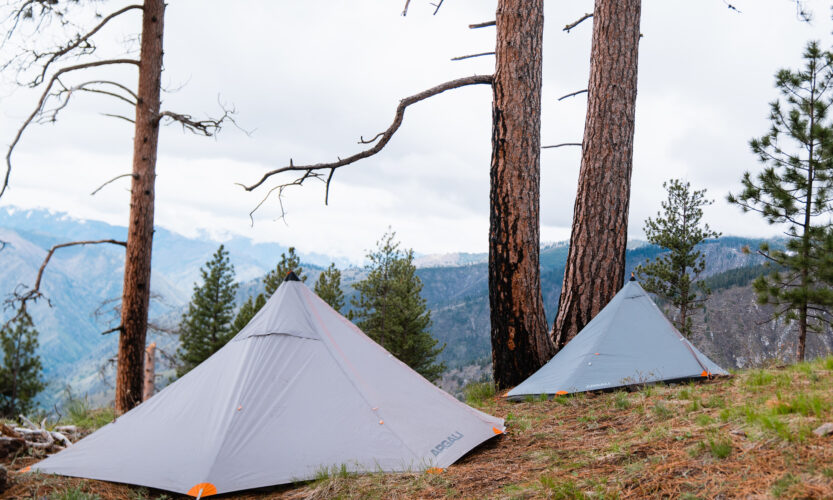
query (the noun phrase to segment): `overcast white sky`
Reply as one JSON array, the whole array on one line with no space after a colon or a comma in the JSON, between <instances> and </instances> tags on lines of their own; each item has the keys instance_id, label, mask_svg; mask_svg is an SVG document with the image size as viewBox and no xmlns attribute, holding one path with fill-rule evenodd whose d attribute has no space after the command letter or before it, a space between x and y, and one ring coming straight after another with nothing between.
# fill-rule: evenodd
<instances>
[{"instance_id":1,"label":"overcast white sky","mask_svg":"<svg viewBox=\"0 0 833 500\"><path fill-rule=\"evenodd\" d=\"M337 171L331 189L329 206L323 205L323 184L313 183L285 192L286 223L277 220L277 200L268 201L251 226L248 214L266 192L247 193L233 183L252 183L266 170L285 165L291 156L297 163L327 161L359 151L358 136L370 137L389 126L397 100L453 78L493 72L493 56L451 63L450 57L494 50L494 28L468 30L467 24L494 19L495 0L446 0L436 17L427 0L413 0L407 17L400 16L404 0L379 0L279 2L260 0L235 1L179 0L168 2L165 36L165 85L178 91L165 95L163 108L201 116L218 113L218 98L237 107L237 121L251 136L229 127L215 139L197 138L172 125L161 134L158 166L156 224L191 236L203 228L219 239L233 233L360 261L389 224L405 244L420 253L485 252L488 244L488 176L490 156L491 90L485 86L458 89L408 108L403 126L382 154ZM768 103L776 97L773 75L778 68L799 66L806 41L816 39L830 46L832 26L828 1L806 1L816 17L811 25L799 21L791 0L731 0L743 13L729 10L723 0L644 0L642 17L634 165L629 233L632 238L643 238L642 221L660 208L663 180L679 176L718 200L707 212L707 222L725 234L756 236L777 233L757 217L725 204L726 193L737 189L742 172L760 168L747 143L767 130ZM10 190L0 201L0 206L44 207L124 226L128 209L127 178L114 183L92 198L88 193L107 179L131 170L132 125L99 115L120 110L119 105L93 95L74 101L57 124L30 128L16 152ZM542 143L581 142L586 100L582 95L558 103L557 97L587 87L591 20L566 34L561 27L593 9L591 0L558 1L546 1ZM568 239L580 158L578 147L542 151L541 239L555 241ZM7 145L37 99L36 93L14 88L7 73L0 88L0 144ZM123 48L123 41L139 29L136 14L101 34L99 45ZM126 83L135 83L135 70L126 69L119 74Z\"/></svg>"}]
</instances>

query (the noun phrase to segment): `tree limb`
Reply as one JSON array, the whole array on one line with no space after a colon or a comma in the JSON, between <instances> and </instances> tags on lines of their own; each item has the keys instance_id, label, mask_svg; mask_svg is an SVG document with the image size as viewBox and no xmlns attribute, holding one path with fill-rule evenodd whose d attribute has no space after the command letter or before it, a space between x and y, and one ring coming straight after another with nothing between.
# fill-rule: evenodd
<instances>
[{"instance_id":1,"label":"tree limb","mask_svg":"<svg viewBox=\"0 0 833 500\"><path fill-rule=\"evenodd\" d=\"M85 34L77 38L62 48L52 53L50 58L44 64L41 72L28 86L34 87L42 83L48 70L49 66L59 58L77 48L83 43L86 47L91 47L89 43L89 39L110 21L122 14L131 10L136 9L143 10L143 5L129 5L119 10L114 12L107 16L97 25L91 30ZM43 57L50 54L50 53L38 55L38 58Z\"/></svg>"},{"instance_id":2,"label":"tree limb","mask_svg":"<svg viewBox=\"0 0 833 500\"><path fill-rule=\"evenodd\" d=\"M60 85L62 89L49 95L59 98L63 95L65 95L61 103L51 110L42 110L38 116L37 123L47 123L56 121L58 113L64 109L68 104L74 92L79 91L94 93L111 96L125 102L133 107L137 105L138 96L127 87L116 82L104 80L98 80L86 82L72 87L66 87L59 78L55 81ZM104 90L92 87L94 85L111 85L127 92L133 99L126 97L113 91ZM121 116L118 116L120 118L127 119Z\"/></svg>"},{"instance_id":3,"label":"tree limb","mask_svg":"<svg viewBox=\"0 0 833 500\"><path fill-rule=\"evenodd\" d=\"M223 108L223 115L219 118L215 119L195 120L191 115L175 113L170 111L162 111L157 118L157 124L164 118L169 118L171 123L176 122L182 125L183 130L187 130L193 133L209 137L213 136L222 128L222 124L226 121L232 122L236 125L232 115L236 112L233 108L229 109Z\"/></svg>"},{"instance_id":4,"label":"tree limb","mask_svg":"<svg viewBox=\"0 0 833 500\"><path fill-rule=\"evenodd\" d=\"M471 24L468 27L471 29L475 29L479 28L492 26L496 26L496 22L494 19L493 21Z\"/></svg>"},{"instance_id":5,"label":"tree limb","mask_svg":"<svg viewBox=\"0 0 833 500\"><path fill-rule=\"evenodd\" d=\"M105 335L119 331L120 332L124 330L124 326L122 325L117 326L117 327L109 329L105 331L101 332L101 335Z\"/></svg>"},{"instance_id":6,"label":"tree limb","mask_svg":"<svg viewBox=\"0 0 833 500\"><path fill-rule=\"evenodd\" d=\"M101 113L102 116L105 116L122 120L128 122L132 124L135 124L135 120L125 116L116 114L106 113Z\"/></svg>"},{"instance_id":7,"label":"tree limb","mask_svg":"<svg viewBox=\"0 0 833 500\"><path fill-rule=\"evenodd\" d=\"M563 96L558 99L558 101L561 101L567 98L575 96L584 93L588 92L588 89L583 89L578 91L577 91Z\"/></svg>"},{"instance_id":8,"label":"tree limb","mask_svg":"<svg viewBox=\"0 0 833 500\"><path fill-rule=\"evenodd\" d=\"M486 52L468 55L455 57L451 58L451 61L457 61L472 58L483 56L491 55L495 55L495 54L494 50L490 52Z\"/></svg>"},{"instance_id":9,"label":"tree limb","mask_svg":"<svg viewBox=\"0 0 833 500\"><path fill-rule=\"evenodd\" d=\"M407 13L409 5L411 0L406 0L401 16L402 15L403 17L407 16Z\"/></svg>"},{"instance_id":10,"label":"tree limb","mask_svg":"<svg viewBox=\"0 0 833 500\"><path fill-rule=\"evenodd\" d=\"M11 170L11 156L14 149L20 140L24 131L39 114L42 113L44 104L50 94L52 86L59 78L63 74L78 70L106 65L125 64L133 64L139 67L139 61L132 59L110 59L79 64L62 68L54 73L47 84L41 96L35 109L24 122L17 132L7 151L6 158L6 170L2 186L0 189L0 199L7 189Z\"/></svg>"},{"instance_id":11,"label":"tree limb","mask_svg":"<svg viewBox=\"0 0 833 500\"><path fill-rule=\"evenodd\" d=\"M541 149L554 148L556 148L568 146L582 146L582 143L562 143L554 145L542 146Z\"/></svg>"},{"instance_id":12,"label":"tree limb","mask_svg":"<svg viewBox=\"0 0 833 500\"><path fill-rule=\"evenodd\" d=\"M5 301L7 306L19 303L18 312L4 324L3 329L12 322L22 316L26 311L26 303L31 300L36 301L40 298L45 298L40 289L42 278L45 269L56 250L72 246L99 244L114 244L126 247L126 242L110 239L104 239L102 240L90 240L69 242L55 245L51 247L46 256L38 271L34 287L29 290L25 293L18 293L16 289L10 298Z\"/></svg>"},{"instance_id":13,"label":"tree limb","mask_svg":"<svg viewBox=\"0 0 833 500\"><path fill-rule=\"evenodd\" d=\"M580 18L574 22L566 25L563 29L563 31L569 32L584 21L592 17L593 17L593 13L586 13Z\"/></svg>"},{"instance_id":14,"label":"tree limb","mask_svg":"<svg viewBox=\"0 0 833 500\"><path fill-rule=\"evenodd\" d=\"M434 15L436 15L442 5L444 0L439 0L439 2L435 4L433 4L436 8L433 14Z\"/></svg>"},{"instance_id":15,"label":"tree limb","mask_svg":"<svg viewBox=\"0 0 833 500\"><path fill-rule=\"evenodd\" d=\"M237 183L247 191L252 191L262 185L266 180L275 175L288 171L307 172L334 169L351 164L357 161L374 155L383 149L401 125L404 117L405 109L410 105L449 90L469 85L482 84L493 84L493 75L475 75L447 82L401 100L397 107L392 124L383 132L379 134L369 143L379 139L373 147L337 161L328 163L322 163L300 166L294 165L290 160L290 165L272 170L264 174L260 180L249 186ZM304 174L303 179L308 178L308 175Z\"/></svg>"},{"instance_id":16,"label":"tree limb","mask_svg":"<svg viewBox=\"0 0 833 500\"><path fill-rule=\"evenodd\" d=\"M119 179L126 177L130 177L137 178L137 174L130 173L119 175L107 181L100 186L89 194L92 196L94 195L106 186L111 183Z\"/></svg>"}]
</instances>

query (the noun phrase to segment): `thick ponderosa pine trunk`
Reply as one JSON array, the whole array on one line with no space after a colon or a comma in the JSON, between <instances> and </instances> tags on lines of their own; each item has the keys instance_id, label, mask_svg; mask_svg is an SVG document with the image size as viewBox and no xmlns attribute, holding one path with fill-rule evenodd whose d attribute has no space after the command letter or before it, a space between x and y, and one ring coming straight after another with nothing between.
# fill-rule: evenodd
<instances>
[{"instance_id":1,"label":"thick ponderosa pine trunk","mask_svg":"<svg viewBox=\"0 0 833 500\"><path fill-rule=\"evenodd\" d=\"M494 380L498 387L507 388L518 384L549 360L553 352L548 336L540 285L539 254L539 192L540 120L542 66L543 0L499 0L496 17L497 38L496 47L496 68L493 86L493 118L490 201L489 277L492 353Z\"/></svg>"},{"instance_id":2,"label":"thick ponderosa pine trunk","mask_svg":"<svg viewBox=\"0 0 833 500\"><path fill-rule=\"evenodd\" d=\"M143 373L151 275L151 256L154 220L155 170L157 153L163 45L163 24L165 4L162 0L145 0L143 9L138 92L138 103L136 107L133 164L133 173L125 264L122 306L122 330L119 343L115 403L117 413L124 413L141 402L143 394Z\"/></svg>"},{"instance_id":3,"label":"thick ponderosa pine trunk","mask_svg":"<svg viewBox=\"0 0 833 500\"><path fill-rule=\"evenodd\" d=\"M588 104L582 150L582 156L567 263L557 316L551 334L556 349L560 349L572 338L602 309L624 284L625 259L633 146L641 0L596 0L594 9L590 77L588 89Z\"/></svg>"}]
</instances>

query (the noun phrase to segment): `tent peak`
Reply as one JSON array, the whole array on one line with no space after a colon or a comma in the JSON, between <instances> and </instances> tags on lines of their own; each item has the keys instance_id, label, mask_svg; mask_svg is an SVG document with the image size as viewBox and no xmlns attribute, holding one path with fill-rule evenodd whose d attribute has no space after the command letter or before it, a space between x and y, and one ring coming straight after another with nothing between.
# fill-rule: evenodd
<instances>
[{"instance_id":1,"label":"tent peak","mask_svg":"<svg viewBox=\"0 0 833 500\"><path fill-rule=\"evenodd\" d=\"M295 281L300 281L299 277L293 272L295 271L290 270L287 274L284 280L284 282Z\"/></svg>"},{"instance_id":2,"label":"tent peak","mask_svg":"<svg viewBox=\"0 0 833 500\"><path fill-rule=\"evenodd\" d=\"M631 282L636 281L636 279L634 275L634 272L632 272L629 280Z\"/></svg>"}]
</instances>

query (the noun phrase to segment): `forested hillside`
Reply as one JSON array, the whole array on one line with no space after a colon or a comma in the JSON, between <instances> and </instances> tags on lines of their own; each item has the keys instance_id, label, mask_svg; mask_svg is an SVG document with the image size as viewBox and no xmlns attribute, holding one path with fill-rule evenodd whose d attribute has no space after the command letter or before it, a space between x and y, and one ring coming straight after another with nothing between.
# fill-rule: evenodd
<instances>
[{"instance_id":1,"label":"forested hillside","mask_svg":"<svg viewBox=\"0 0 833 500\"><path fill-rule=\"evenodd\" d=\"M57 252L44 277L44 287L53 307L41 302L33 308L48 385L41 397L46 403L59 400L68 384L76 393L105 394L112 386L107 360L115 354L116 336L99 334L117 321L111 303L118 295L122 265L120 248L71 248ZM727 237L701 246L707 258L707 282L716 292L696 320L695 342L712 358L728 367L753 365L775 356L786 356L790 351L789 327L776 322L761 324L767 311L756 305L748 283L764 270L759 256L742 251L745 246L755 249L761 240ZM452 254L423 257L417 273L424 285L422 293L432 314L431 333L447 346L439 358L451 369L442 386L457 392L463 383L489 374L490 346L486 264L479 255ZM21 284L30 284L49 247L67 237L82 238L122 237L124 229L99 222L76 220L63 214L8 209L0 212L0 240L8 242L3 255L11 265L0 268L0 284L6 296ZM154 253L153 293L151 323L168 330L177 324L201 265L216 248L217 242L185 237L158 227ZM262 290L261 278L287 247L271 244L255 244L241 237L225 242L241 285L236 296L238 305ZM542 291L548 320L552 318L558 301L567 251L566 243L545 245L541 252ZM635 242L627 252L627 274L640 262L658 255L658 248ZM301 252L304 271L313 281L330 257ZM348 304L355 292L351 285L365 276L362 268L350 267L343 270L342 284ZM174 353L179 339L170 333L151 331L151 336L164 352ZM809 340L809 353L821 352L832 343L822 334ZM474 263L441 267L437 263Z\"/></svg>"}]
</instances>

